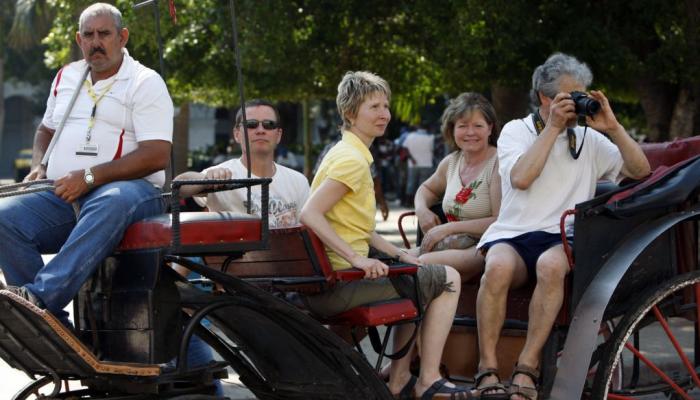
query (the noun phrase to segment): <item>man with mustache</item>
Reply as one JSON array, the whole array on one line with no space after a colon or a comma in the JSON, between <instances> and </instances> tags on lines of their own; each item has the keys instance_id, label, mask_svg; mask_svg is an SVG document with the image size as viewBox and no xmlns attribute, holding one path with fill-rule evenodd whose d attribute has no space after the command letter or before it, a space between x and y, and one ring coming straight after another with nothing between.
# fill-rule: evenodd
<instances>
[{"instance_id":1,"label":"man with mustache","mask_svg":"<svg viewBox=\"0 0 700 400\"><path fill-rule=\"evenodd\" d=\"M298 224L300 211L309 195L309 185L307 179L301 173L274 162L275 150L281 139L282 131L278 110L271 102L259 99L247 101L245 107L249 139L251 174L253 178L273 178L269 188L269 228L281 228ZM227 161L198 173L190 171L177 176L175 180L194 179L219 179L246 178L248 174L245 142L242 121L242 110L238 109L233 134L234 140L241 145L242 153L240 158ZM247 190L234 190L210 193L205 196L194 197L198 204L208 207L212 211L228 211L247 212ZM260 186L253 188L251 196L251 213L260 215ZM204 185L190 185L181 187L182 197L194 196L209 187Z\"/></svg>"},{"instance_id":2,"label":"man with mustache","mask_svg":"<svg viewBox=\"0 0 700 400\"><path fill-rule=\"evenodd\" d=\"M32 181L46 178L54 180L55 192L47 191L0 199L0 267L8 284L7 289L50 311L65 323L69 324L64 308L105 257L111 253L130 224L146 217L162 213L165 207L160 192L165 179L164 169L168 164L172 138L173 105L164 82L157 73L134 60L125 49L129 35L127 28L123 27L121 13L113 5L96 2L81 13L76 38L84 59L67 65L59 71L53 82L44 117L35 134L32 167L25 181ZM41 162L54 134L56 138L46 167ZM58 253L44 266L41 253Z\"/></svg>"}]
</instances>

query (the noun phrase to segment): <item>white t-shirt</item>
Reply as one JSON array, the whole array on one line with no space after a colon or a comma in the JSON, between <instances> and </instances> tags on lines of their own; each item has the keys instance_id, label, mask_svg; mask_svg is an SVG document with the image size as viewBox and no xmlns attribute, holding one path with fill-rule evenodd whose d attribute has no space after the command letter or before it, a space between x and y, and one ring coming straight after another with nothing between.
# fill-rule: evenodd
<instances>
[{"instance_id":1,"label":"white t-shirt","mask_svg":"<svg viewBox=\"0 0 700 400\"><path fill-rule=\"evenodd\" d=\"M90 143L98 146L97 156L75 154L78 147L86 143L88 124L94 103L89 95L86 86L79 82L86 68L86 62L83 60L71 63L62 68L54 79L42 123L46 127L56 130L78 85L80 92L50 157L46 175L50 179L57 179L74 170L80 170L117 159L135 150L138 142L150 140L164 140L172 143L173 119L173 104L164 81L155 71L144 66L130 56L124 48L124 57L118 73L107 79L98 81L94 86L94 91L98 97L111 83L111 87L96 107L95 124L92 130ZM158 187L162 187L165 180L165 174L162 170L144 178Z\"/></svg>"},{"instance_id":2,"label":"white t-shirt","mask_svg":"<svg viewBox=\"0 0 700 400\"><path fill-rule=\"evenodd\" d=\"M561 215L565 210L574 208L576 204L590 199L594 196L597 180L604 179L620 182L623 161L618 148L602 134L590 128L587 129L584 146L577 161L572 157L569 151L566 129L557 137L541 173L527 190L520 190L512 187L510 179L511 170L517 161L533 144L538 137L530 115L523 119L513 120L504 126L498 140L499 171L502 184L502 199L499 216L483 235L478 246L497 239L510 238L529 232L542 231L553 233L560 233L559 223ZM577 149L581 146L584 127L576 127ZM572 232L573 217L567 220L567 231Z\"/></svg>"},{"instance_id":3,"label":"white t-shirt","mask_svg":"<svg viewBox=\"0 0 700 400\"><path fill-rule=\"evenodd\" d=\"M269 187L269 228L275 228L288 227L298 224L300 212L309 195L309 183L304 175L296 171L275 163L276 170ZM247 189L243 188L234 190L210 193L205 197L201 196L195 197L195 201L201 206L208 207L210 211L233 211L246 213ZM247 170L240 159L233 159L202 171L204 173L213 168L226 168L232 171L234 179L247 178ZM252 187L251 193L251 213L260 216L260 185ZM251 174L252 179L258 177Z\"/></svg>"},{"instance_id":4,"label":"white t-shirt","mask_svg":"<svg viewBox=\"0 0 700 400\"><path fill-rule=\"evenodd\" d=\"M434 136L429 134L424 130L419 130L409 134L406 138L403 144L403 147L407 148L411 156L414 160L415 164L408 162L409 167L433 167L433 154Z\"/></svg>"}]
</instances>

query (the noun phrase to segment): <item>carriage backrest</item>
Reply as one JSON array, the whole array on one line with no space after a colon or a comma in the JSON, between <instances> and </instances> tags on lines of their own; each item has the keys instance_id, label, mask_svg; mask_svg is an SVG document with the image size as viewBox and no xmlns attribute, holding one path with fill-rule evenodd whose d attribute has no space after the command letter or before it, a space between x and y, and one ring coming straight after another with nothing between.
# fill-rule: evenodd
<instances>
[{"instance_id":1,"label":"carriage backrest","mask_svg":"<svg viewBox=\"0 0 700 400\"><path fill-rule=\"evenodd\" d=\"M323 244L313 231L302 225L293 227L270 229L268 250L248 251L240 257L214 256L206 256L205 261L208 266L221 269L225 273L244 279L260 286L273 287L282 291L294 291L310 294L322 291L335 282L335 274L326 254Z\"/></svg>"},{"instance_id":2,"label":"carriage backrest","mask_svg":"<svg viewBox=\"0 0 700 400\"><path fill-rule=\"evenodd\" d=\"M689 137L691 138L677 139L671 142L655 143L644 143L641 146L650 163L652 170L656 170L660 166L670 166L687 159L700 154L700 136Z\"/></svg>"}]
</instances>

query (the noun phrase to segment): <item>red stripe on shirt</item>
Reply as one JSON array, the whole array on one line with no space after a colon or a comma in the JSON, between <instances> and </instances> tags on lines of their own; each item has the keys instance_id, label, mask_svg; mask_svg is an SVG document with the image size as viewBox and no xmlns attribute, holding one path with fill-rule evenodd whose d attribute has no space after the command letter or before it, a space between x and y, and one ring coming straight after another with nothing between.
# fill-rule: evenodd
<instances>
[{"instance_id":1,"label":"red stripe on shirt","mask_svg":"<svg viewBox=\"0 0 700 400\"><path fill-rule=\"evenodd\" d=\"M58 72L57 74L56 81L53 92L55 98L57 95L57 89L60 82L62 76L63 68L61 68Z\"/></svg>"},{"instance_id":2,"label":"red stripe on shirt","mask_svg":"<svg viewBox=\"0 0 700 400\"><path fill-rule=\"evenodd\" d=\"M123 138L125 131L123 128L122 130L119 138L119 142L118 147L114 156L113 160L117 160L117 159L121 158L122 154L123 140Z\"/></svg>"}]
</instances>

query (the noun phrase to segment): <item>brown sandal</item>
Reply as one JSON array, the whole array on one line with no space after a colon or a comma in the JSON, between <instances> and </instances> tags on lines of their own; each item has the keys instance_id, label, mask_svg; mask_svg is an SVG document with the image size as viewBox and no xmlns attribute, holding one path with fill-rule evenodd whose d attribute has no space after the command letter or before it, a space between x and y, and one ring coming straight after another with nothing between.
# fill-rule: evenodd
<instances>
[{"instance_id":1,"label":"brown sandal","mask_svg":"<svg viewBox=\"0 0 700 400\"><path fill-rule=\"evenodd\" d=\"M511 376L511 382L508 391L509 400L515 395L517 395L525 398L528 400L537 400L539 391L538 385L539 377L539 371L535 368L520 364L516 364L516 365ZM527 376L533 381L534 386L524 386L513 383L514 377L519 374Z\"/></svg>"},{"instance_id":2,"label":"brown sandal","mask_svg":"<svg viewBox=\"0 0 700 400\"><path fill-rule=\"evenodd\" d=\"M497 369L493 368L487 368L480 371L474 376L475 386L479 399L490 400L507 400L509 396L507 389L501 382ZM492 383L480 386L482 380L489 376L494 376L499 381Z\"/></svg>"}]
</instances>

